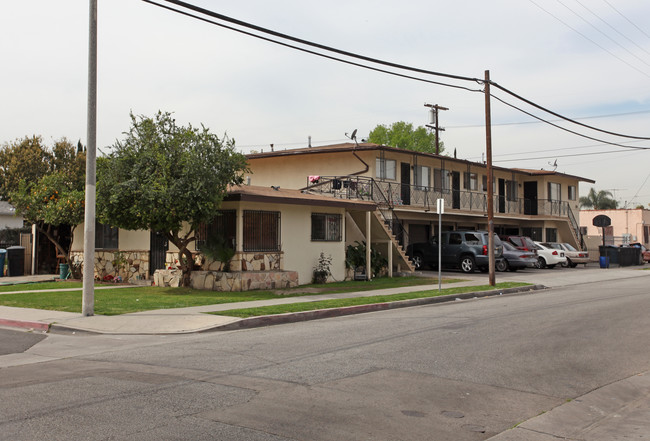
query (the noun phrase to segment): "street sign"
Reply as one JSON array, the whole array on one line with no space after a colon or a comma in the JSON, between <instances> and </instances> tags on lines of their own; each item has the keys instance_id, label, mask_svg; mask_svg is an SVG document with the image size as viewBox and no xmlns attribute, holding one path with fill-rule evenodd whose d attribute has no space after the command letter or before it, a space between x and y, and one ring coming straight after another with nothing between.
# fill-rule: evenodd
<instances>
[{"instance_id":1,"label":"street sign","mask_svg":"<svg viewBox=\"0 0 650 441\"><path fill-rule=\"evenodd\" d=\"M440 199L437 199L437 209L436 213L439 214L444 214L444 199Z\"/></svg>"}]
</instances>

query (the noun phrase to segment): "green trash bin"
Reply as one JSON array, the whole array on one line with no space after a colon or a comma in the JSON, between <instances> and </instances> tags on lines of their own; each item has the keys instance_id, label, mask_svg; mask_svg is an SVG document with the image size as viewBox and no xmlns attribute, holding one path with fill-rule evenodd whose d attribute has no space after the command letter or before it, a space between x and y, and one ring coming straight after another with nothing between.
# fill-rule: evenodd
<instances>
[{"instance_id":1,"label":"green trash bin","mask_svg":"<svg viewBox=\"0 0 650 441\"><path fill-rule=\"evenodd\" d=\"M69 265L66 263L60 263L59 266L60 276L59 276L61 280L64 280L68 278L69 270Z\"/></svg>"}]
</instances>

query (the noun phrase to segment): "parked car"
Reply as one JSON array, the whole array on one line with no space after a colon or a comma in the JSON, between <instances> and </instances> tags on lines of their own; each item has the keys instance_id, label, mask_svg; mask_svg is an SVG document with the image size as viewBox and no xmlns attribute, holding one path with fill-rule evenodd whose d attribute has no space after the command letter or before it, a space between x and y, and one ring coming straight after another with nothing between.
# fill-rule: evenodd
<instances>
[{"instance_id":1,"label":"parked car","mask_svg":"<svg viewBox=\"0 0 650 441\"><path fill-rule=\"evenodd\" d=\"M566 263L565 251L556 249L550 247L548 243L546 245L539 242L534 242L537 248L538 262L537 268L554 268L557 264L561 264Z\"/></svg>"},{"instance_id":2,"label":"parked car","mask_svg":"<svg viewBox=\"0 0 650 441\"><path fill-rule=\"evenodd\" d=\"M561 250L565 252L566 262L562 266L574 268L579 264L587 264L590 260L588 251L582 251L578 250L570 244L566 243L549 242L543 244L555 249Z\"/></svg>"},{"instance_id":3,"label":"parked car","mask_svg":"<svg viewBox=\"0 0 650 441\"><path fill-rule=\"evenodd\" d=\"M640 243L631 243L630 246L637 247L641 248L641 255L643 262L650 262L650 250L648 250L645 246Z\"/></svg>"},{"instance_id":4,"label":"parked car","mask_svg":"<svg viewBox=\"0 0 650 441\"><path fill-rule=\"evenodd\" d=\"M451 267L458 267L464 272L468 273L472 272L477 268L483 271L487 271L489 266L488 247L489 232L485 231L460 231L442 231L441 242L441 254L442 266ZM428 266L438 266L438 236L433 236L428 242L411 244L407 248L407 253L418 270ZM502 260L503 247L499 237L494 234L495 262Z\"/></svg>"},{"instance_id":5,"label":"parked car","mask_svg":"<svg viewBox=\"0 0 650 441\"><path fill-rule=\"evenodd\" d=\"M537 256L534 252L517 249L514 245L509 242L503 242L503 255L504 259L499 261L496 265L496 271L516 271L520 269L528 267L533 268L538 264Z\"/></svg>"},{"instance_id":6,"label":"parked car","mask_svg":"<svg viewBox=\"0 0 650 441\"><path fill-rule=\"evenodd\" d=\"M536 248L535 243L530 237L524 236L509 235L507 236L500 236L501 240L509 242L514 245L517 249L525 251L529 251L535 253L536 253Z\"/></svg>"}]
</instances>

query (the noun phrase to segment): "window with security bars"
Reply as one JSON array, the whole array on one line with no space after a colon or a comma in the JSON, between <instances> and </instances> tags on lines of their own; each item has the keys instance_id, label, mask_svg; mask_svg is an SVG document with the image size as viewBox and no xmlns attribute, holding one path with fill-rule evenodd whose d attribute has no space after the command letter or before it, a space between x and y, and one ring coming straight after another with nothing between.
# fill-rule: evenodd
<instances>
[{"instance_id":1,"label":"window with security bars","mask_svg":"<svg viewBox=\"0 0 650 441\"><path fill-rule=\"evenodd\" d=\"M341 226L342 222L342 216L339 214L334 214L312 213L311 218L311 241L342 241L342 230Z\"/></svg>"},{"instance_id":2,"label":"window with security bars","mask_svg":"<svg viewBox=\"0 0 650 441\"><path fill-rule=\"evenodd\" d=\"M119 229L116 227L111 227L110 225L99 223L101 222L96 221L95 226L95 249L118 249L119 235Z\"/></svg>"},{"instance_id":3,"label":"window with security bars","mask_svg":"<svg viewBox=\"0 0 650 441\"><path fill-rule=\"evenodd\" d=\"M280 212L245 210L243 216L243 251L250 252L268 252L281 250L280 219L281 219Z\"/></svg>"},{"instance_id":4,"label":"window with security bars","mask_svg":"<svg viewBox=\"0 0 650 441\"><path fill-rule=\"evenodd\" d=\"M201 250L205 245L209 238L222 238L226 244L234 250L236 250L236 210L220 210L211 222L200 224L196 232L196 249Z\"/></svg>"}]
</instances>

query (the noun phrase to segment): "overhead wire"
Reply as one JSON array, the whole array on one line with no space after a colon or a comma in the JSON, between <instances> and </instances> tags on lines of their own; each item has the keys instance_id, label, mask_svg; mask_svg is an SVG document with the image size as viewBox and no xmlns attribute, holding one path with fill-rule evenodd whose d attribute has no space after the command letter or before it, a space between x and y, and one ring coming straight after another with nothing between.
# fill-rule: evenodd
<instances>
[{"instance_id":1,"label":"overhead wire","mask_svg":"<svg viewBox=\"0 0 650 441\"><path fill-rule=\"evenodd\" d=\"M314 55L336 61L362 68L412 80L454 88L460 89L472 92L482 93L482 90L446 83L435 81L403 74L357 63L328 55L290 44L282 42L217 22L180 10L149 0L141 0L147 3L214 25L246 35L286 47ZM161 0L173 3L185 3L172 0ZM444 76L451 78L455 76L440 74ZM381 64L394 64L392 63L378 63ZM230 19L236 22L240 20ZM405 69L408 70L418 70L412 69Z\"/></svg>"},{"instance_id":2,"label":"overhead wire","mask_svg":"<svg viewBox=\"0 0 650 441\"><path fill-rule=\"evenodd\" d=\"M601 45L578 30L573 27L569 24L557 16L541 6L533 0L528 0L540 9L563 24L570 29L581 36L585 39L609 54L638 72L645 76L650 78L650 74L647 73L639 69Z\"/></svg>"},{"instance_id":3,"label":"overhead wire","mask_svg":"<svg viewBox=\"0 0 650 441\"><path fill-rule=\"evenodd\" d=\"M650 35L647 33L641 28L633 22L626 16L616 8L607 0L602 0L608 5L616 12L633 26L639 31L643 34L649 39L650 39Z\"/></svg>"},{"instance_id":4,"label":"overhead wire","mask_svg":"<svg viewBox=\"0 0 650 441\"><path fill-rule=\"evenodd\" d=\"M484 85L486 81L481 79L432 71L403 65L373 58L334 48L295 37L255 25L236 19L178 0L160 0L224 21L298 43L373 63L413 72L459 80L475 82ZM217 22L149 0L143 0L144 2L196 19L266 41L332 60L341 62L363 68L417 81L461 89L473 92L483 92L483 91L462 86L434 81L377 68L335 57L279 41ZM641 137L622 134L605 130L579 122L552 111L521 96L490 80L491 85L516 98L538 109L571 123L593 130L614 136L643 140L650 140L650 137ZM627 148L631 147L615 143L607 142L572 131L535 116L492 95L492 96L517 110L555 127L583 137L608 144Z\"/></svg>"}]
</instances>

